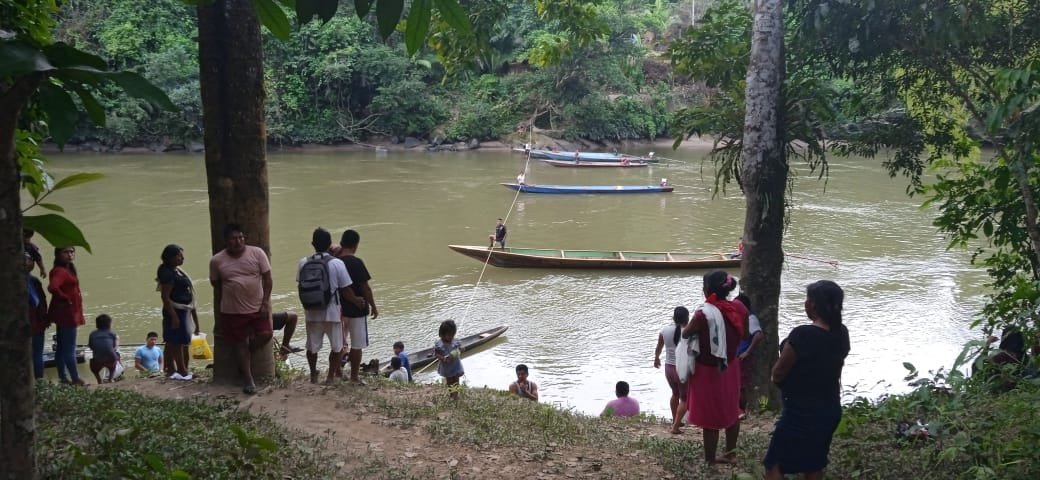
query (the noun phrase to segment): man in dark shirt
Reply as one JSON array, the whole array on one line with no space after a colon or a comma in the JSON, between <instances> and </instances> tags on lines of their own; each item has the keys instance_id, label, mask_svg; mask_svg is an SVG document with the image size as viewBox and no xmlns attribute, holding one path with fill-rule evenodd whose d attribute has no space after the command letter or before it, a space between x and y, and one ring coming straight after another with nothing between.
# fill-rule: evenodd
<instances>
[{"instance_id":1,"label":"man in dark shirt","mask_svg":"<svg viewBox=\"0 0 1040 480\"><path fill-rule=\"evenodd\" d=\"M493 248L495 242L499 243L500 247L504 249L505 247L505 239L507 234L507 230L502 218L498 218L494 234L489 236L490 243L489 248Z\"/></svg>"},{"instance_id":2,"label":"man in dark shirt","mask_svg":"<svg viewBox=\"0 0 1040 480\"><path fill-rule=\"evenodd\" d=\"M364 299L365 305L361 308L348 302L343 302L343 312L345 344L349 341L350 380L357 383L363 383L359 377L360 366L362 358L362 349L369 347L367 318L370 314L372 319L378 318L378 311L369 282L371 277L363 261L355 255L360 241L360 236L355 230L349 229L341 235L340 249L336 254L338 258L342 260L353 283L349 287L356 296Z\"/></svg>"}]
</instances>

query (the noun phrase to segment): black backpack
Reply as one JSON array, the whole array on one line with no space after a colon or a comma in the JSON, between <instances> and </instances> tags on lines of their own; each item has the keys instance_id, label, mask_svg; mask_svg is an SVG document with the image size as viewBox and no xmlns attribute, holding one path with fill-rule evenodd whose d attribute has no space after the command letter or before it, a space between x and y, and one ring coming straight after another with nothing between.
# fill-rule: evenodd
<instances>
[{"instance_id":1,"label":"black backpack","mask_svg":"<svg viewBox=\"0 0 1040 480\"><path fill-rule=\"evenodd\" d=\"M300 300L305 310L324 310L337 298L331 287L330 275L328 265L336 257L326 254L318 253L308 258L300 269L298 279L298 290Z\"/></svg>"}]
</instances>

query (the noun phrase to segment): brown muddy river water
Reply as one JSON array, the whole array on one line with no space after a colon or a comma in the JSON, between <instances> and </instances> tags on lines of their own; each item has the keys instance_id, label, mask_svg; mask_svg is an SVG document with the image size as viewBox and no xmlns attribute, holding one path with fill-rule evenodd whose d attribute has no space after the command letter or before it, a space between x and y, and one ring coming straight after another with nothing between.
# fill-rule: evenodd
<instances>
[{"instance_id":1,"label":"brown muddy river water","mask_svg":"<svg viewBox=\"0 0 1040 480\"><path fill-rule=\"evenodd\" d=\"M508 216L509 246L578 249L717 252L733 249L742 231L744 201L734 186L727 195L712 199L713 166L702 163L704 152L668 150L657 155L677 159L644 169L560 169L532 160L526 182L556 184L657 184L663 176L676 186L675 193L638 195L521 195L497 184L514 181L522 156L501 151L444 154L347 152L270 154L269 163L275 310L299 310L294 279L297 260L310 252L310 232L319 224L334 232L335 240L346 227L358 230L362 237L358 255L366 261L382 316L370 322L372 346L364 357L389 358L393 341L402 339L410 351L432 346L440 321L455 318L462 336L503 324L510 328L501 339L464 359L467 385L506 389L517 363L527 363L545 401L596 414L613 395L614 382L626 379L645 410L668 415L668 390L662 370L652 368L658 329L669 323L675 305L697 306L703 272L646 271L642 272L503 269L483 265L447 249L448 244L485 244L497 218ZM835 160L826 186L799 166L785 248L791 254L839 261L837 269L822 262L788 258L783 275L781 337L805 319L802 309L805 285L822 277L837 281L846 290L845 319L853 339L844 375L845 395L901 391L905 360L925 371L950 364L965 341L977 335L968 326L983 304L985 273L969 266L967 252L945 250L945 241L930 224L934 213L905 195L903 179L889 179L876 160ZM185 270L195 279L204 331L212 330L212 293L208 286L209 231L203 159L200 155L61 155L51 156L50 167L59 177L78 171L102 172L106 179L52 196L85 231L95 252L77 257L89 327L79 331L79 343L85 343L95 314L109 312L124 343L143 342L146 331L160 329L160 303L154 280L162 246L174 242L186 248ZM38 238L48 266L53 257L51 248ZM424 383L437 380L432 370L416 377ZM305 369L304 357L290 359L295 366ZM300 328L294 342L302 346L304 335Z\"/></svg>"}]
</instances>

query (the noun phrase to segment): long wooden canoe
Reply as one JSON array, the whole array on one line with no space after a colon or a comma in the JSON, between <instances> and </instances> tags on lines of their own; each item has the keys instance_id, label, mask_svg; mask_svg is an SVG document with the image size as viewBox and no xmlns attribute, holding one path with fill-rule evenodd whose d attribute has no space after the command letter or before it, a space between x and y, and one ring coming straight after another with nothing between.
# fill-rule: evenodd
<instances>
[{"instance_id":1,"label":"long wooden canoe","mask_svg":"<svg viewBox=\"0 0 1040 480\"><path fill-rule=\"evenodd\" d=\"M641 156L611 153L590 152L556 151L532 149L529 154L533 158L538 158L573 162L576 158L582 162L620 162L626 159L633 162L640 161L655 163L658 161L652 155L646 156Z\"/></svg>"},{"instance_id":2,"label":"long wooden canoe","mask_svg":"<svg viewBox=\"0 0 1040 480\"><path fill-rule=\"evenodd\" d=\"M645 167L649 166L650 164L644 161L618 162L607 162L603 161L595 162L582 162L566 161L546 159L542 159L543 162L556 167L574 167L578 168L593 167L622 168Z\"/></svg>"},{"instance_id":3,"label":"long wooden canoe","mask_svg":"<svg viewBox=\"0 0 1040 480\"><path fill-rule=\"evenodd\" d=\"M537 185L510 183L502 183L503 186L526 193L557 194L623 194L646 193L668 193L674 190L673 186L647 185Z\"/></svg>"},{"instance_id":4,"label":"long wooden canoe","mask_svg":"<svg viewBox=\"0 0 1040 480\"><path fill-rule=\"evenodd\" d=\"M741 259L725 253L714 253L710 254L696 253L621 251L571 250L508 247L490 249L485 246L448 245L452 250L482 262L486 261L493 266L503 267L556 268L600 269L699 269L736 268L740 266Z\"/></svg>"},{"instance_id":5,"label":"long wooden canoe","mask_svg":"<svg viewBox=\"0 0 1040 480\"><path fill-rule=\"evenodd\" d=\"M476 334L467 336L459 339L462 345L464 351L468 351L486 343L498 337L508 329L508 326L500 326ZM424 367L436 361L433 348L428 348L408 354L408 356L413 374ZM380 363L380 372L385 373L389 373L389 361ZM463 356L467 355L463 352Z\"/></svg>"}]
</instances>

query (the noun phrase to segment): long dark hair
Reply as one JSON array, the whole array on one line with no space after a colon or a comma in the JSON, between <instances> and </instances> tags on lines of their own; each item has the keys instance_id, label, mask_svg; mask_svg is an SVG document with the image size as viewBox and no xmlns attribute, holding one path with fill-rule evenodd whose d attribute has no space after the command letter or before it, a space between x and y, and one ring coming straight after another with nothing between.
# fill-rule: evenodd
<instances>
[{"instance_id":1,"label":"long dark hair","mask_svg":"<svg viewBox=\"0 0 1040 480\"><path fill-rule=\"evenodd\" d=\"M703 279L703 286L706 297L714 293L718 300L726 300L729 294L736 288L737 284L736 280L726 272L721 270L717 270L709 273Z\"/></svg>"},{"instance_id":2,"label":"long dark hair","mask_svg":"<svg viewBox=\"0 0 1040 480\"><path fill-rule=\"evenodd\" d=\"M179 253L183 252L183 248L175 244L170 244L163 248L161 255L161 261L162 261L157 270L157 281L160 276L159 272L164 268L162 267L173 268L171 262Z\"/></svg>"},{"instance_id":3,"label":"long dark hair","mask_svg":"<svg viewBox=\"0 0 1040 480\"><path fill-rule=\"evenodd\" d=\"M687 308L683 306L679 306L674 309L673 320L676 326L673 336L673 344L677 345L681 337L682 329L688 322L690 314Z\"/></svg>"},{"instance_id":4,"label":"long dark hair","mask_svg":"<svg viewBox=\"0 0 1040 480\"><path fill-rule=\"evenodd\" d=\"M72 273L74 277L78 277L78 273L75 266L73 262L66 262L62 261L60 257L60 253L64 250L68 248L74 248L70 246L65 246L63 247L55 247L54 252L54 258L53 267L62 267L68 269Z\"/></svg>"},{"instance_id":5,"label":"long dark hair","mask_svg":"<svg viewBox=\"0 0 1040 480\"><path fill-rule=\"evenodd\" d=\"M807 286L807 298L812 302L816 314L830 327L831 334L838 334L843 350L848 351L850 347L847 330L843 328L843 320L842 315L844 292L838 284L829 280L820 280Z\"/></svg>"}]
</instances>

